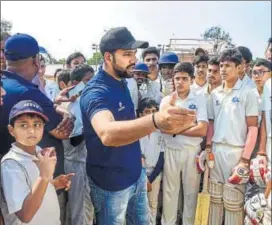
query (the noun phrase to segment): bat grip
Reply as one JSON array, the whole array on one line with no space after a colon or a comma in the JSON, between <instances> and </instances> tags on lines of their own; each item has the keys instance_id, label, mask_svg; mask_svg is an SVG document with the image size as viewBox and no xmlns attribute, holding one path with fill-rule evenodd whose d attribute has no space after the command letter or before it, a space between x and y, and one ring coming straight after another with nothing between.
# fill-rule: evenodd
<instances>
[{"instance_id":1,"label":"bat grip","mask_svg":"<svg viewBox=\"0 0 272 225\"><path fill-rule=\"evenodd\" d=\"M209 174L209 168L207 164L207 163L206 161L205 166L204 178L203 191L204 193L208 193L208 188Z\"/></svg>"}]
</instances>

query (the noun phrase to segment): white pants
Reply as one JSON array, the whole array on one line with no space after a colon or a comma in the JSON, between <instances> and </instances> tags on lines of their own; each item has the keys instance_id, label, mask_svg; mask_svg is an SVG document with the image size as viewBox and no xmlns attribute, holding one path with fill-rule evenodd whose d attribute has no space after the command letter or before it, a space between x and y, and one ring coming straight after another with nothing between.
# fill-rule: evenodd
<instances>
[{"instance_id":1,"label":"white pants","mask_svg":"<svg viewBox=\"0 0 272 225\"><path fill-rule=\"evenodd\" d=\"M268 161L268 166L272 167L271 166L271 157L272 153L271 146L271 140L272 138L271 137L267 137L266 148L267 157Z\"/></svg>"},{"instance_id":2,"label":"white pants","mask_svg":"<svg viewBox=\"0 0 272 225\"><path fill-rule=\"evenodd\" d=\"M163 206L162 225L175 225L177 218L177 212L181 179L182 179L183 189L184 196L183 197L184 206L183 217L183 225L193 225L194 223L198 192L199 192L200 179L200 175L198 173L195 161L196 156L200 150L200 146L198 147L189 147L181 149L176 149L166 148L165 153L165 159L163 177ZM182 176L179 175L182 173Z\"/></svg>"},{"instance_id":3,"label":"white pants","mask_svg":"<svg viewBox=\"0 0 272 225\"><path fill-rule=\"evenodd\" d=\"M152 191L147 193L148 195L149 206L150 212L150 225L156 225L156 221L158 206L158 198L160 189L160 185L162 177L162 174L159 174L156 179L152 182Z\"/></svg>"},{"instance_id":4,"label":"white pants","mask_svg":"<svg viewBox=\"0 0 272 225\"><path fill-rule=\"evenodd\" d=\"M219 181L219 182L224 184L228 183L228 179L232 173L232 169L237 165L242 155L243 149L242 147L237 147L229 145L213 143L212 150L214 154L215 160L215 167L212 169L210 169L210 178ZM237 185L237 186L240 190L244 192L245 187L244 183L243 185Z\"/></svg>"},{"instance_id":5,"label":"white pants","mask_svg":"<svg viewBox=\"0 0 272 225\"><path fill-rule=\"evenodd\" d=\"M213 169L210 169L210 178L217 181L222 184L229 184L228 180L232 173L232 169L237 165L242 155L243 149L242 147L231 146L231 145L213 143L212 150L214 154L215 160L215 165ZM235 212L235 211L231 212L225 208L225 214L227 218L225 218L225 222L229 225L241 223L244 219L243 210ZM223 221L224 219L220 209L218 212L214 209L217 208L216 204L210 205L210 216L209 214L210 219L209 224L215 225L221 225L221 222L219 218L222 218ZM221 193L224 199L232 199L233 197L226 185L225 186ZM240 190L240 194L244 195L245 189L245 184L240 185L233 185ZM237 206L239 209L239 202L232 201L234 202L227 202L228 208L230 204ZM245 199L242 195L240 199ZM217 214L220 210L220 214L218 216ZM214 224L215 220L218 221ZM218 219L215 218L219 217Z\"/></svg>"},{"instance_id":6,"label":"white pants","mask_svg":"<svg viewBox=\"0 0 272 225\"><path fill-rule=\"evenodd\" d=\"M271 195L271 190L269 196L267 200L268 201L268 205L264 213L263 224L264 225L270 225L271 223L271 200L272 202Z\"/></svg>"}]
</instances>

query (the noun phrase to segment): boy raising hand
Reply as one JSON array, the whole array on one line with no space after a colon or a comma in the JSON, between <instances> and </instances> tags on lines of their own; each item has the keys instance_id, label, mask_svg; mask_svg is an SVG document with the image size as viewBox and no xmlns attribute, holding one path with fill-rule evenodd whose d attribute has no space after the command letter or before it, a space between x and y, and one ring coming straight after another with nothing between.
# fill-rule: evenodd
<instances>
[{"instance_id":1,"label":"boy raising hand","mask_svg":"<svg viewBox=\"0 0 272 225\"><path fill-rule=\"evenodd\" d=\"M27 223L29 225L43 225L47 224L54 225L60 225L60 211L56 193L56 189L69 189L70 185L70 178L75 174L62 175L52 180L57 160L54 148L47 148L43 150L37 145L43 136L44 126L48 119L44 114L42 109L35 101L26 100L21 101L14 105L10 113L8 129L11 135L15 138L16 142L12 144L12 146L7 154L3 158L1 162L1 173L3 193L6 203L3 213L6 224L13 225L22 225Z\"/></svg>"}]
</instances>

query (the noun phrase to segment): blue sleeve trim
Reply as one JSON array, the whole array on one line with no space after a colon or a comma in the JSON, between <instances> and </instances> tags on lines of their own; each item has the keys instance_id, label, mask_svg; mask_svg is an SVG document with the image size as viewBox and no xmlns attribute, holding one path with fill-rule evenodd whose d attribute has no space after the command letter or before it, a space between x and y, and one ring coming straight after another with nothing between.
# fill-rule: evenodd
<instances>
[{"instance_id":1,"label":"blue sleeve trim","mask_svg":"<svg viewBox=\"0 0 272 225\"><path fill-rule=\"evenodd\" d=\"M149 176L148 177L149 182L152 183L157 177L161 172L163 170L164 162L164 152L160 152L159 158L157 163L151 175Z\"/></svg>"}]
</instances>

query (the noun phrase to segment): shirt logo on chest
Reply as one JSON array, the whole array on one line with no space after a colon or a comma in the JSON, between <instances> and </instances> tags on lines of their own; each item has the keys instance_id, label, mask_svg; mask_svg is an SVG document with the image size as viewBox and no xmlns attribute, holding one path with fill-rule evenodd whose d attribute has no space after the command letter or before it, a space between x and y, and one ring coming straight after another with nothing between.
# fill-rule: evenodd
<instances>
[{"instance_id":1,"label":"shirt logo on chest","mask_svg":"<svg viewBox=\"0 0 272 225\"><path fill-rule=\"evenodd\" d=\"M192 110L196 110L197 108L197 106L196 105L192 103L193 104L190 104L188 108Z\"/></svg>"},{"instance_id":2,"label":"shirt logo on chest","mask_svg":"<svg viewBox=\"0 0 272 225\"><path fill-rule=\"evenodd\" d=\"M233 97L232 100L233 103L239 103L239 98L237 97Z\"/></svg>"},{"instance_id":3,"label":"shirt logo on chest","mask_svg":"<svg viewBox=\"0 0 272 225\"><path fill-rule=\"evenodd\" d=\"M219 100L216 100L215 105L217 106L221 105L220 104Z\"/></svg>"},{"instance_id":4,"label":"shirt logo on chest","mask_svg":"<svg viewBox=\"0 0 272 225\"><path fill-rule=\"evenodd\" d=\"M125 109L125 106L123 106L122 102L119 102L119 109L118 110L119 112Z\"/></svg>"}]
</instances>

